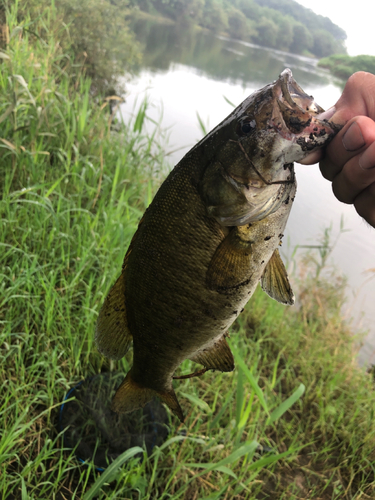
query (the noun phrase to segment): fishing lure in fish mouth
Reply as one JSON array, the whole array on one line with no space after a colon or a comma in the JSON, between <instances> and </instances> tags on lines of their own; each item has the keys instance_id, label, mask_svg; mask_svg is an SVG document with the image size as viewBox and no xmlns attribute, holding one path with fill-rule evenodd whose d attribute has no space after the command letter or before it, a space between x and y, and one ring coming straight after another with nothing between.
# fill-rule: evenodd
<instances>
[{"instance_id":1,"label":"fishing lure in fish mouth","mask_svg":"<svg viewBox=\"0 0 375 500\"><path fill-rule=\"evenodd\" d=\"M234 360L226 340L228 329L251 297L258 283L270 297L286 305L294 304L294 296L278 249L294 198L296 189L293 162L326 145L341 128L324 118L324 110L294 81L291 70L285 69L276 81L253 93L224 120L186 154L165 180L142 218L125 256L121 274L105 300L98 317L95 338L99 351L111 359L121 359L133 343L133 365L115 394L112 408L118 412L129 412L142 407L156 395L183 421L183 414L171 382L176 370L186 358L204 366L197 375L209 369L226 372L234 370Z\"/></svg>"}]
</instances>

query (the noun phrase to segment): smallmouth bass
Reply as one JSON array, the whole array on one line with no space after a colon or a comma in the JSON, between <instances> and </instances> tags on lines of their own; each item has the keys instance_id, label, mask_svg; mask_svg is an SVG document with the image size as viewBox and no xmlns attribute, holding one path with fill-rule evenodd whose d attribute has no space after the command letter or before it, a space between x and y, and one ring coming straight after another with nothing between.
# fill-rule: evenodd
<instances>
[{"instance_id":1,"label":"smallmouth bass","mask_svg":"<svg viewBox=\"0 0 375 500\"><path fill-rule=\"evenodd\" d=\"M284 304L291 305L295 300L278 249L297 189L292 162L300 160L316 149L324 147L341 127L319 117L325 111L316 104L312 96L308 96L295 81L290 70L285 69L278 80L253 93L224 120L186 154L164 181L144 215L126 253L121 274L106 298L98 317L95 337L98 350L108 358L119 359L124 356L133 341L134 354L133 365L115 394L112 408L118 412L130 412L142 407L156 395L183 421L183 414L172 385L173 375L183 360L191 359L205 368L227 372L234 370L234 359L226 340L228 329L247 303L259 282L266 294Z\"/></svg>"}]
</instances>

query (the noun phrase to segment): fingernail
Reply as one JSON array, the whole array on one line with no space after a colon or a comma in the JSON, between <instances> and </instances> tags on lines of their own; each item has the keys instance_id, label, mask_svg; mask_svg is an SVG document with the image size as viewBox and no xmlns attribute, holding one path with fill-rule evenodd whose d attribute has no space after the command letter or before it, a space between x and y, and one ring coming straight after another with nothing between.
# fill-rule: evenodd
<instances>
[{"instance_id":1,"label":"fingernail","mask_svg":"<svg viewBox=\"0 0 375 500\"><path fill-rule=\"evenodd\" d=\"M345 133L342 140L344 146L346 150L350 152L355 151L359 149L365 145L365 141L362 134L361 130L358 124L354 122Z\"/></svg>"}]
</instances>

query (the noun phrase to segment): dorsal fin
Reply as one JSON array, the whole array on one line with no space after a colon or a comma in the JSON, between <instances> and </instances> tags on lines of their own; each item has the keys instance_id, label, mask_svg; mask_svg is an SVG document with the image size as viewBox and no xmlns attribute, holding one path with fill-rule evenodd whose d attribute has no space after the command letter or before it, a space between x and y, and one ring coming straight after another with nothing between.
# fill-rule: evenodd
<instances>
[{"instance_id":1,"label":"dorsal fin","mask_svg":"<svg viewBox=\"0 0 375 500\"><path fill-rule=\"evenodd\" d=\"M99 314L96 326L95 341L98 349L102 354L111 359L120 359L126 354L132 340L132 336L128 327L125 302L125 285L124 274L122 273L110 291L104 302Z\"/></svg>"},{"instance_id":2,"label":"dorsal fin","mask_svg":"<svg viewBox=\"0 0 375 500\"><path fill-rule=\"evenodd\" d=\"M205 368L210 369L219 370L223 372L228 372L233 371L234 367L234 359L231 351L225 339L224 334L219 340L215 340L211 345L199 351L189 358L193 361L202 364Z\"/></svg>"},{"instance_id":3,"label":"dorsal fin","mask_svg":"<svg viewBox=\"0 0 375 500\"><path fill-rule=\"evenodd\" d=\"M119 413L127 413L144 407L154 396L158 396L183 423L184 420L184 416L176 395L172 387L167 391L159 391L140 385L133 378L131 369L117 390L112 403L112 410Z\"/></svg>"},{"instance_id":4,"label":"dorsal fin","mask_svg":"<svg viewBox=\"0 0 375 500\"><path fill-rule=\"evenodd\" d=\"M294 295L290 285L286 269L281 259L278 249L276 249L264 270L263 274L260 281L262 289L272 298L285 305L294 305Z\"/></svg>"},{"instance_id":5,"label":"dorsal fin","mask_svg":"<svg viewBox=\"0 0 375 500\"><path fill-rule=\"evenodd\" d=\"M206 283L209 288L215 290L226 289L234 287L245 281L248 277L252 253L251 248L251 242L242 240L237 227L230 231L230 232L220 244L216 250L209 265L206 276Z\"/></svg>"}]
</instances>

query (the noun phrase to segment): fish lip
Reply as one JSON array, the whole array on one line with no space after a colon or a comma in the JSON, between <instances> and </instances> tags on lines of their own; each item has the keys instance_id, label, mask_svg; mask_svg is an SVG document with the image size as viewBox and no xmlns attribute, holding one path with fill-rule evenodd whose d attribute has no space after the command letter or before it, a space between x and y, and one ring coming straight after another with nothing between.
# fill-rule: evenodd
<instances>
[{"instance_id":1,"label":"fish lip","mask_svg":"<svg viewBox=\"0 0 375 500\"><path fill-rule=\"evenodd\" d=\"M300 112L304 114L312 114L316 116L324 112L324 109L315 102L314 97L305 93L304 91L293 78L292 71L287 67L280 75L276 85L279 89L279 101L283 101L285 103L292 109Z\"/></svg>"},{"instance_id":2,"label":"fish lip","mask_svg":"<svg viewBox=\"0 0 375 500\"><path fill-rule=\"evenodd\" d=\"M274 118L272 126L286 139L296 141L302 137L306 138L312 135L316 137L326 136L327 139L336 133L342 127L328 121L332 114L327 114L324 109L315 102L314 97L306 94L293 78L292 71L287 67L280 75L274 86L274 94L277 105L276 112L278 124L276 127Z\"/></svg>"}]
</instances>

